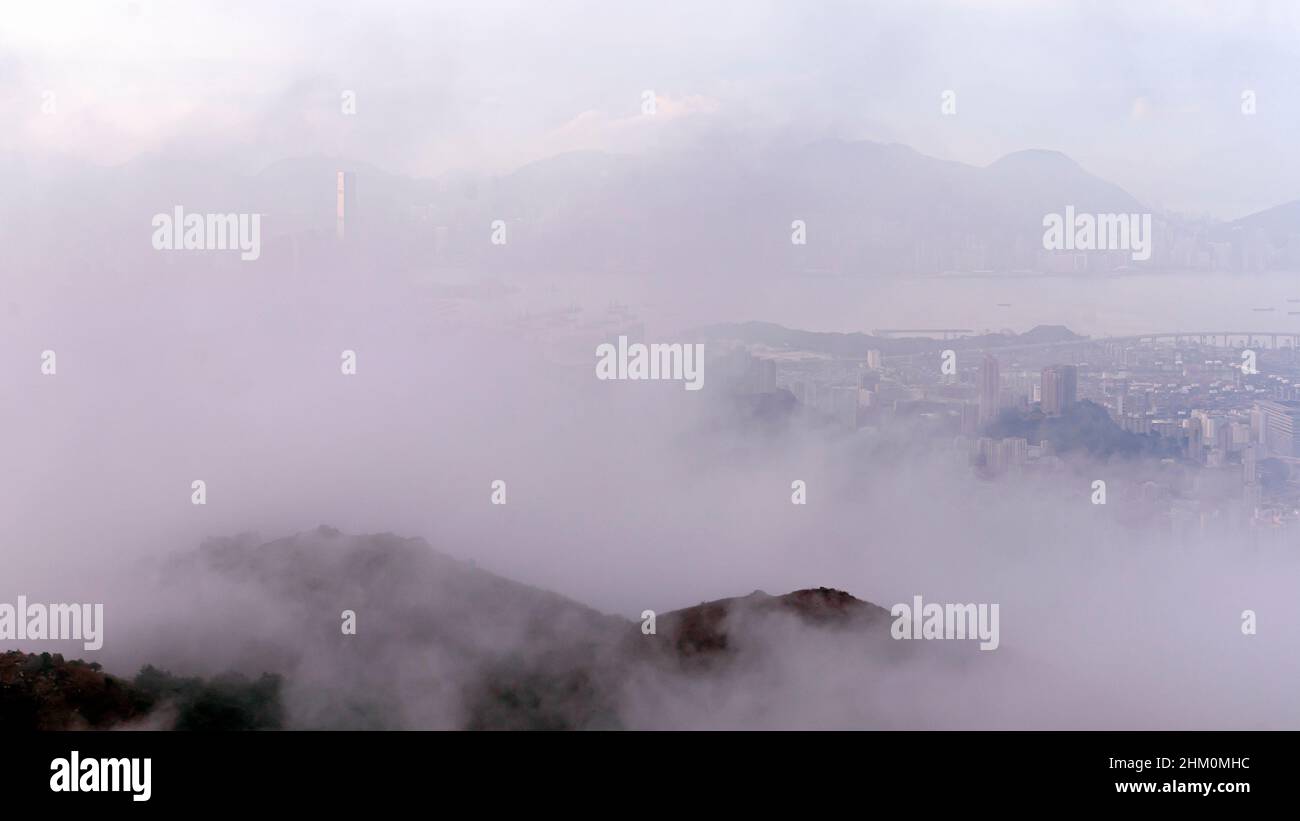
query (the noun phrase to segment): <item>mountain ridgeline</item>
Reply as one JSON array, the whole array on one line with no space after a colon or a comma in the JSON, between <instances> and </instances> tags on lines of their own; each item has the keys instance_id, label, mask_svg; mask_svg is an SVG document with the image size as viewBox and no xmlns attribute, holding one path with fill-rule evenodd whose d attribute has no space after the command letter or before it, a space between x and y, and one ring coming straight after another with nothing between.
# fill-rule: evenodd
<instances>
[{"instance_id":1,"label":"mountain ridgeline","mask_svg":"<svg viewBox=\"0 0 1300 821\"><path fill-rule=\"evenodd\" d=\"M18 729L95 729L140 727L181 730L306 728L319 729L598 729L661 726L666 714L694 727L710 712L708 692L753 681L755 671L777 664L802 664L810 651L820 665L850 659L877 667L902 663L918 651L890 639L888 611L837 590L814 588L775 597L761 592L659 614L653 624L604 614L561 596L511 581L435 551L425 541L386 535L350 536L326 527L267 543L250 536L216 540L168 562L159 580L172 591L219 583L238 593L242 608L268 608L251 621L237 614L207 613L201 637L189 626L153 644L160 665L202 667L177 649L205 646L233 668L216 676L180 675L149 665L130 680L107 674L97 665L44 654L13 652L0 657L0 726ZM357 614L356 634L341 629L340 614L345 607Z\"/></svg>"}]
</instances>

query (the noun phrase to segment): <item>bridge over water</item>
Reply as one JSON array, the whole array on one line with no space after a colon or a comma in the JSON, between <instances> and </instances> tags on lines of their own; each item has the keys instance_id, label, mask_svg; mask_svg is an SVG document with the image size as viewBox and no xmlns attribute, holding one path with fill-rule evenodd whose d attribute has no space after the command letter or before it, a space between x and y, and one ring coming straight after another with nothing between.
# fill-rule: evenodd
<instances>
[{"instance_id":1,"label":"bridge over water","mask_svg":"<svg viewBox=\"0 0 1300 821\"><path fill-rule=\"evenodd\" d=\"M972 352L997 354L1040 350L1113 344L1153 344L1164 342L1226 348L1258 348L1263 349L1300 348L1300 331L1201 331L1135 334L1122 336L1088 337L1028 343L1013 343L1002 345L964 344L959 347L964 354ZM886 355L885 360L909 360L917 356L934 356L934 350L913 353Z\"/></svg>"}]
</instances>

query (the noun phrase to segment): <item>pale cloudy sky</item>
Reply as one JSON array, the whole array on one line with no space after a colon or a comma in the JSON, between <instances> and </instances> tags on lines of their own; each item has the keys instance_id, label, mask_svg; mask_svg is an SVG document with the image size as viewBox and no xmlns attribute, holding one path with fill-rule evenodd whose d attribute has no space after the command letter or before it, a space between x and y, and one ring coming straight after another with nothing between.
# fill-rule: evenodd
<instances>
[{"instance_id":1,"label":"pale cloudy sky","mask_svg":"<svg viewBox=\"0 0 1300 821\"><path fill-rule=\"evenodd\" d=\"M344 155L410 174L435 174L458 169L501 171L574 147L636 152L701 128L900 141L928 154L982 165L1023 147L1059 149L1157 206L1231 217L1300 197L1300 172L1290 169L1291 137L1300 123L1300 6L1283 2L1138 3L705 1L638 4L622 2L202 2L139 0L72 2L14 0L0 19L0 151L68 156L103 164L123 163L147 151L183 155L232 154L255 166L286 156L319 153ZM660 117L639 117L641 94L651 88L660 97ZM345 88L357 92L357 116L340 115L339 96ZM940 95L946 88L957 92L958 115L941 116ZM1241 93L1256 92L1256 115L1241 114ZM55 112L42 112L47 92L54 93Z\"/></svg>"}]
</instances>

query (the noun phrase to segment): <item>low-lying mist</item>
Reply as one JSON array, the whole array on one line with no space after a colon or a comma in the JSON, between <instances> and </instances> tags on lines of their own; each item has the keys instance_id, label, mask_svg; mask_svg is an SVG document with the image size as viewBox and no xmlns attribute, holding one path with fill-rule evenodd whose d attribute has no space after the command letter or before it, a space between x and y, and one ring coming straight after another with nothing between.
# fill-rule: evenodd
<instances>
[{"instance_id":1,"label":"low-lying mist","mask_svg":"<svg viewBox=\"0 0 1300 821\"><path fill-rule=\"evenodd\" d=\"M85 656L124 676L150 663L184 674L281 672L288 726L465 727L484 713L467 694L505 664L563 681L575 666L595 665L579 687L599 694L577 708L581 726L678 727L1099 728L1298 728L1300 714L1291 689L1300 669L1300 558L1293 552L1214 538L1182 543L1161 527L1135 526L1120 515L1143 464L1075 462L1048 477L979 479L947 440L928 438L905 423L844 435L796 417L769 425L747 420L706 364L704 391L685 391L680 382L597 381L593 364L549 358L545 337L510 322L467 321L415 285L232 281L147 286L139 280L57 289L47 284L40 309L11 314L0 362L13 375L0 401L6 469L0 477L5 599L106 603L105 645L92 655L67 642L5 644ZM777 617L745 637L749 661L699 675L636 661L600 660L639 631L642 610L668 611L760 590L776 595L823 585L885 607L909 601L999 603L1002 635L996 651L894 653L877 640ZM592 607L583 615L525 587L498 587L481 570ZM1112 504L1091 504L1092 480L1107 480ZM357 611L357 636L340 635L340 612ZM41 375L39 354L57 351L57 376ZM233 565L215 559L224 543L245 551ZM1242 635L1242 610L1257 613L1258 634ZM807 505L790 503L794 480L807 482ZM302 534L256 563L263 544ZM344 350L356 351L357 374L339 371ZM206 505L191 504L193 480L206 482ZM505 482L506 504L491 503L495 480ZM373 568L364 555L397 551Z\"/></svg>"}]
</instances>

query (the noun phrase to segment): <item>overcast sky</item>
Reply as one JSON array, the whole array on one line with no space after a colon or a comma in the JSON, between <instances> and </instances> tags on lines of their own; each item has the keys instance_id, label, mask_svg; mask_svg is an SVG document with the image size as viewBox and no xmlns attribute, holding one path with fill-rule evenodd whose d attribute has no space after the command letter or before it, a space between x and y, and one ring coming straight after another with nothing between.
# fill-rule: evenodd
<instances>
[{"instance_id":1,"label":"overcast sky","mask_svg":"<svg viewBox=\"0 0 1300 821\"><path fill-rule=\"evenodd\" d=\"M342 155L421 176L459 169L502 171L571 148L644 151L671 134L718 128L899 141L929 154L981 165L1021 148L1056 148L1158 207L1233 217L1300 197L1289 140L1300 121L1298 7L1288 3L803 2L491 2L160 2L129 0L75 3L22 1L8 4L0 26L0 150L68 155L103 164L123 163L145 152L236 155L254 170L280 157L317 153ZM659 117L639 117L642 92L650 88L660 97ZM957 115L942 116L939 95L948 88L957 93ZM357 116L339 114L344 89L357 92ZM1256 91L1257 114L1242 115L1241 94ZM42 112L46 91L54 92L55 113Z\"/></svg>"}]
</instances>

